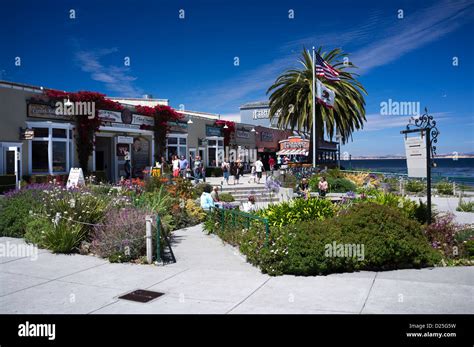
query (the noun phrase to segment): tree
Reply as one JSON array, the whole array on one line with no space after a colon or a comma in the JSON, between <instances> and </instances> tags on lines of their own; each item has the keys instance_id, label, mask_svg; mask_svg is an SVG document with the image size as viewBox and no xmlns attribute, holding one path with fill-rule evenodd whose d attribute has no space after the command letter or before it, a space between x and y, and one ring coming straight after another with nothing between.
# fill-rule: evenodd
<instances>
[{"instance_id":1,"label":"tree","mask_svg":"<svg viewBox=\"0 0 474 347\"><path fill-rule=\"evenodd\" d=\"M331 140L337 130L341 136L342 143L346 143L350 139L353 132L362 128L365 121L365 104L364 95L368 94L359 81L355 79L356 74L345 69L356 67L348 59L346 54L340 49L334 49L327 53L321 53L321 46L318 51L325 61L339 71L340 81L331 81L321 77L317 77L325 86L335 91L336 95L334 108L328 108L318 103L316 105L316 129L318 139L323 139L325 132ZM292 69L288 70L278 77L273 85L267 90L267 94L271 93L270 98L270 118L278 117L277 124L279 128L296 130L306 132L312 132L312 98L313 66L312 55L309 50L303 49L302 55L299 60L303 67L299 69Z\"/></svg>"}]
</instances>

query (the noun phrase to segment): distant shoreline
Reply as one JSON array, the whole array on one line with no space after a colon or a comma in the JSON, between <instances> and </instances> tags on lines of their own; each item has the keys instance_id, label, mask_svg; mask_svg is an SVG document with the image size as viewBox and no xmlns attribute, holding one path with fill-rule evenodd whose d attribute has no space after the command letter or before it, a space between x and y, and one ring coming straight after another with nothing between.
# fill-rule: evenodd
<instances>
[{"instance_id":1,"label":"distant shoreline","mask_svg":"<svg viewBox=\"0 0 474 347\"><path fill-rule=\"evenodd\" d=\"M341 161L358 160L391 160L402 159L406 159L406 157L353 157L350 159L341 159ZM457 156L457 159L461 159L474 158L474 155L461 155ZM437 156L433 159L452 159L454 160L453 156Z\"/></svg>"}]
</instances>

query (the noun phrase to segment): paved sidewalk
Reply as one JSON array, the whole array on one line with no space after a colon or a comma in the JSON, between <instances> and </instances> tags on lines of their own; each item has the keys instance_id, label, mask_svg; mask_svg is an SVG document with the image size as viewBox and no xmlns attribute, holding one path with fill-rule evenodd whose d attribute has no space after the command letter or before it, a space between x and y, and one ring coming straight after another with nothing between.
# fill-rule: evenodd
<instances>
[{"instance_id":1,"label":"paved sidewalk","mask_svg":"<svg viewBox=\"0 0 474 347\"><path fill-rule=\"evenodd\" d=\"M459 203L459 197L447 197L433 196L432 199L433 208L439 212L449 212L454 214L457 222L463 224L474 224L474 213L470 212L463 212L455 211ZM428 199L425 197L410 197L411 200L418 201L421 199L424 203ZM464 197L463 200L467 202L468 201L474 201L473 197Z\"/></svg>"},{"instance_id":2,"label":"paved sidewalk","mask_svg":"<svg viewBox=\"0 0 474 347\"><path fill-rule=\"evenodd\" d=\"M161 267L147 265L111 264L104 260L92 256L70 255L57 255L41 250L36 260L30 258L0 257L0 313L92 313L97 314L114 313L350 313L474 313L474 267L438 268L432 269L350 273L311 277L282 276L272 277L260 273L258 269L246 263L244 258L233 247L226 245L216 236L203 233L200 225L175 232L174 249L178 263ZM164 296L145 304L120 300L116 297L135 289L147 289L165 292ZM11 246L25 243L20 239L0 238L0 243Z\"/></svg>"}]
</instances>

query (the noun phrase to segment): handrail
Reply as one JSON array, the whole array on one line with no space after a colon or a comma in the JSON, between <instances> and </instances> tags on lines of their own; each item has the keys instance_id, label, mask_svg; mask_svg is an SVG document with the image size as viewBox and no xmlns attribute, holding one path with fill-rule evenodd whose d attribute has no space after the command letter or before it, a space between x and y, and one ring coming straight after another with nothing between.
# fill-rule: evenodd
<instances>
[{"instance_id":1,"label":"handrail","mask_svg":"<svg viewBox=\"0 0 474 347\"><path fill-rule=\"evenodd\" d=\"M257 220L263 222L265 226L265 244L264 242L265 247L268 245L269 233L270 232L268 219L263 217L252 214L245 212L239 211L232 209L225 209L211 206L210 208L209 206L209 212L216 211L220 213L221 215L221 228L224 229L224 217L225 213L226 213L230 214L234 223L235 223L235 219L234 216L238 216L243 217L248 219L248 227L250 227L250 219Z\"/></svg>"}]
</instances>

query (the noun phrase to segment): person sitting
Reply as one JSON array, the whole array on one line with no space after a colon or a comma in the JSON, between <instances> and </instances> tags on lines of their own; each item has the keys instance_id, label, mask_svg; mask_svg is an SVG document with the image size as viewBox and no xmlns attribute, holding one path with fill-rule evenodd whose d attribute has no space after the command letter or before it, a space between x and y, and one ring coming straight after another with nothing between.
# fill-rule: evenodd
<instances>
[{"instance_id":1,"label":"person sitting","mask_svg":"<svg viewBox=\"0 0 474 347\"><path fill-rule=\"evenodd\" d=\"M215 204L213 199L210 193L211 193L211 186L207 185L206 185L200 198L200 202L201 208L205 210L209 210L213 207L215 207Z\"/></svg>"},{"instance_id":2,"label":"person sitting","mask_svg":"<svg viewBox=\"0 0 474 347\"><path fill-rule=\"evenodd\" d=\"M305 197L306 199L310 193L310 187L308 182L306 178L303 178L297 188L297 194L301 197Z\"/></svg>"},{"instance_id":3,"label":"person sitting","mask_svg":"<svg viewBox=\"0 0 474 347\"><path fill-rule=\"evenodd\" d=\"M248 202L242 204L242 209L243 207L244 212L253 212L257 211L256 201L254 196L252 195L248 197Z\"/></svg>"},{"instance_id":4,"label":"person sitting","mask_svg":"<svg viewBox=\"0 0 474 347\"><path fill-rule=\"evenodd\" d=\"M216 203L220 202L220 201L218 192L219 188L218 186L214 186L213 189L212 193L211 191L211 196L215 204Z\"/></svg>"}]
</instances>

